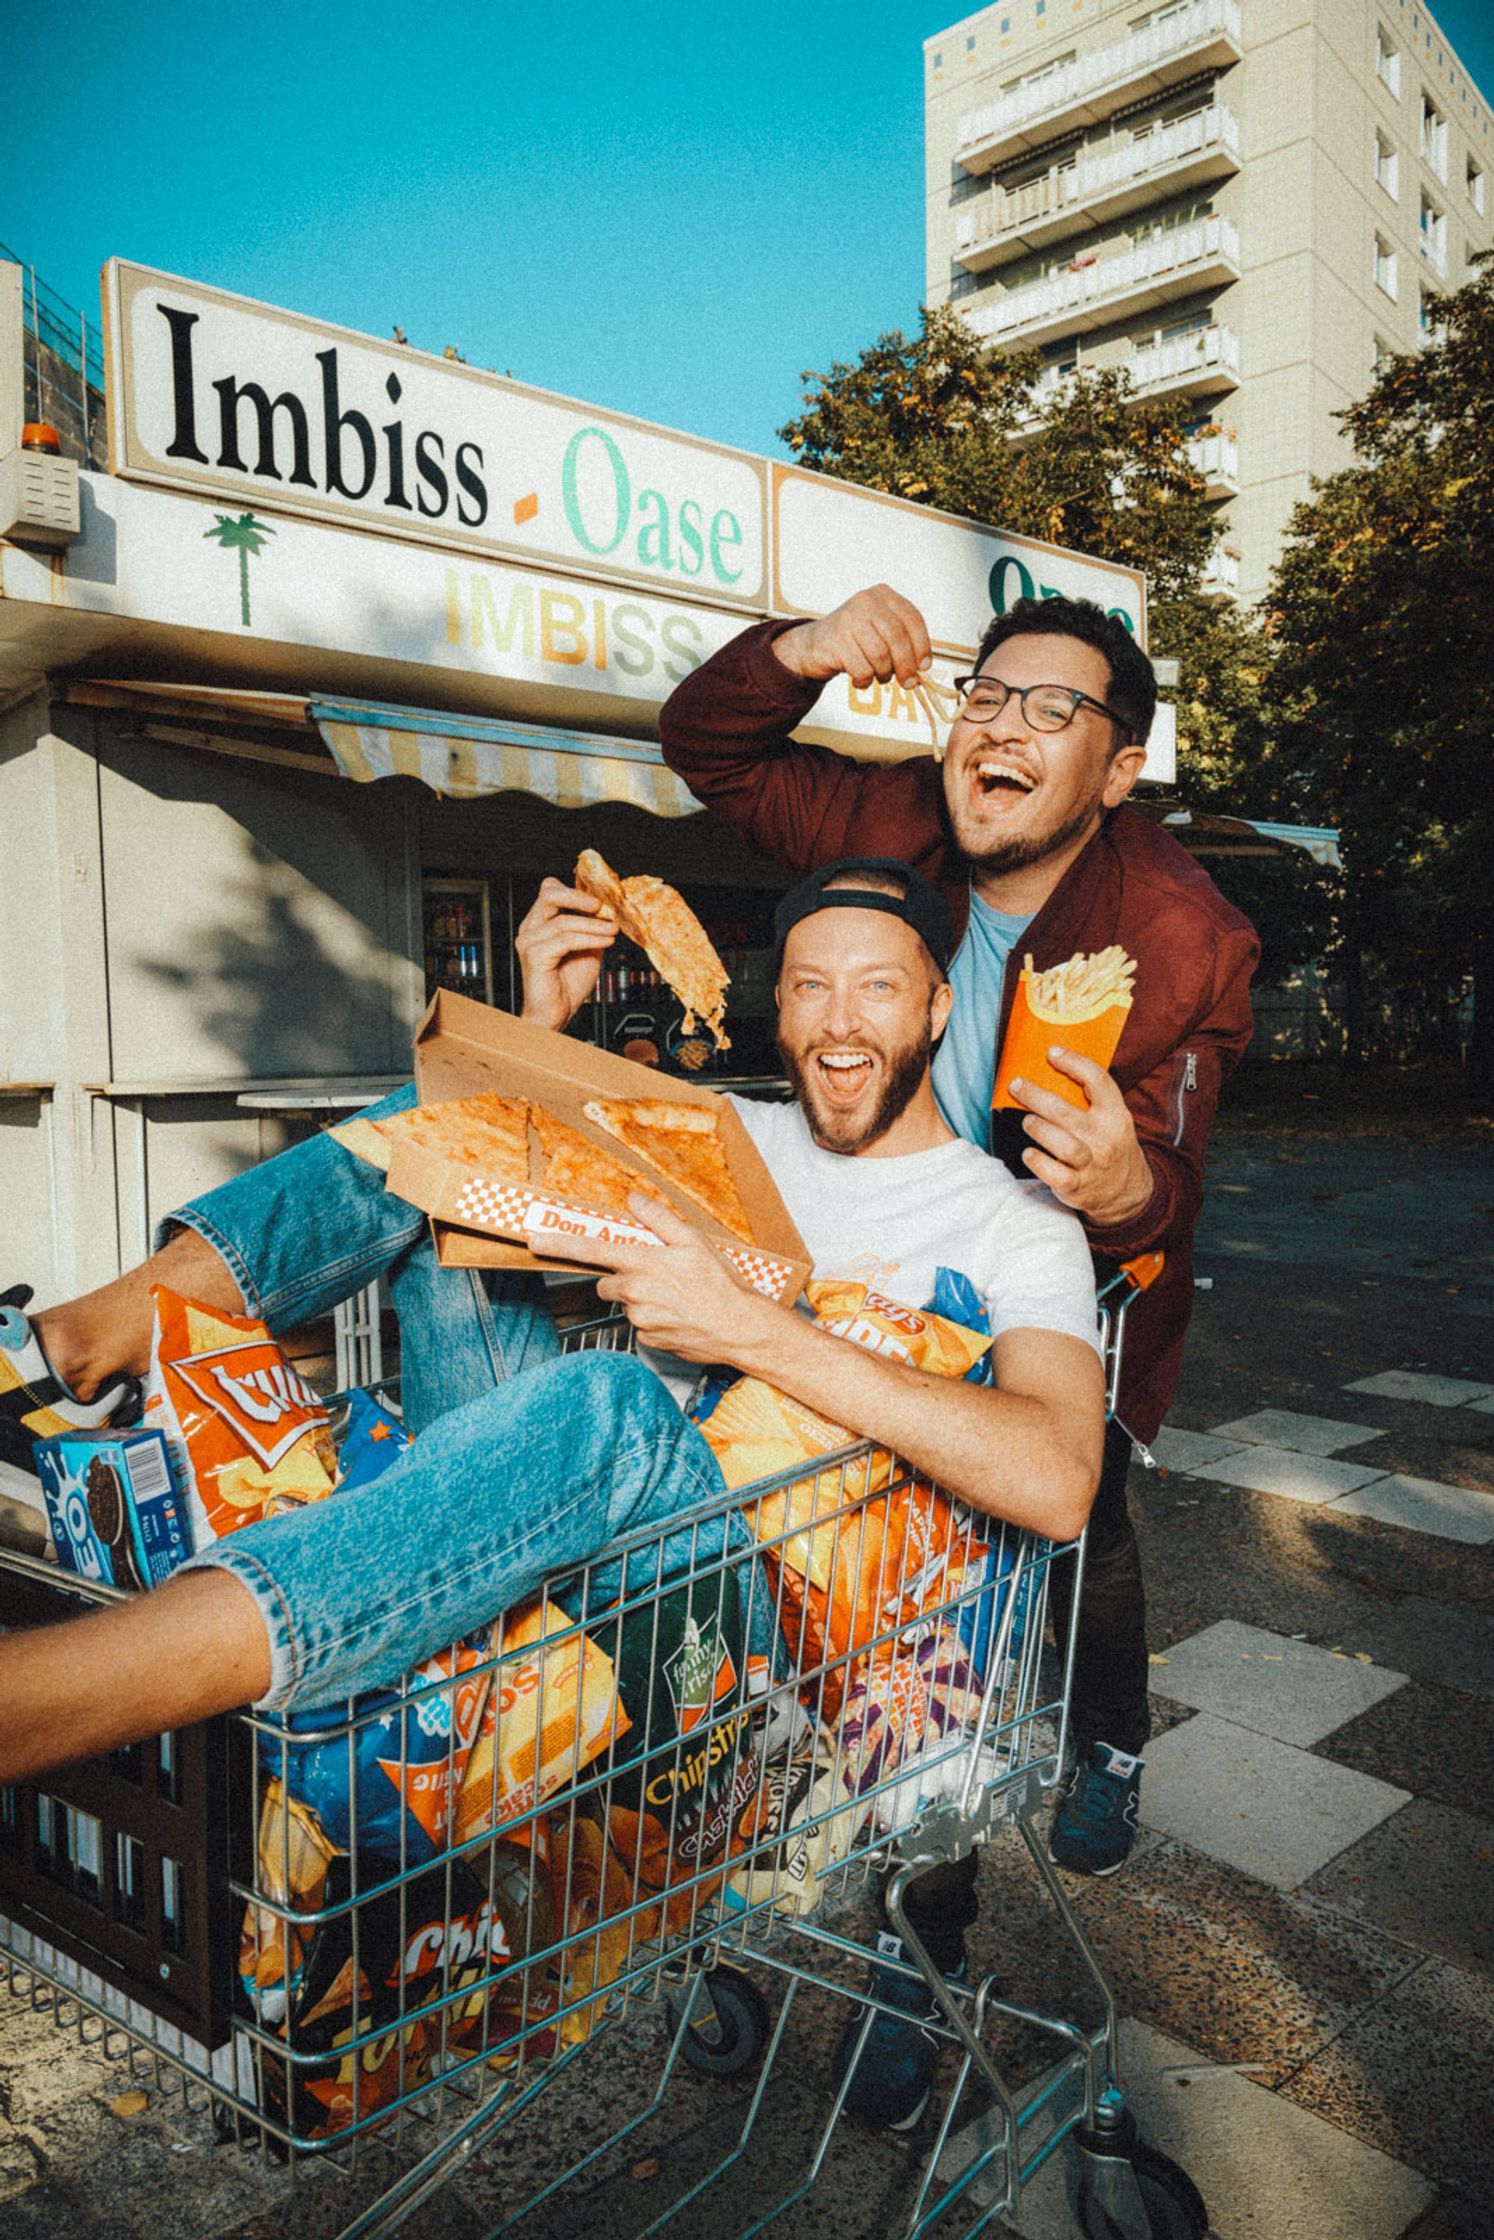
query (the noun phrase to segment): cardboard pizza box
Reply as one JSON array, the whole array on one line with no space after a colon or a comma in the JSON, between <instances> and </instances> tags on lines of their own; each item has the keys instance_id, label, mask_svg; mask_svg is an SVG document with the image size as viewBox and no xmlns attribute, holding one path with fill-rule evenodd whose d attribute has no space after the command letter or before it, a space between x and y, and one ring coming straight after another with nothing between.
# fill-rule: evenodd
<instances>
[{"instance_id":1,"label":"cardboard pizza box","mask_svg":"<svg viewBox=\"0 0 1494 2240\"><path fill-rule=\"evenodd\" d=\"M663 1198L714 1242L741 1275L771 1296L793 1301L812 1271L807 1251L750 1136L727 1100L699 1083L678 1079L443 989L432 1000L416 1032L414 1073L422 1106L485 1093L527 1097L574 1127L608 1157L638 1172L640 1186ZM429 1212L440 1265L541 1270L583 1266L564 1255L566 1229L602 1237L627 1235L629 1224L532 1189L520 1217L535 1241L533 1249L494 1234L491 1210L464 1171L430 1150L401 1144L390 1161L389 1188ZM584 1117L585 1100L595 1097L661 1099L713 1108L730 1172L748 1217L753 1243L746 1246L653 1168ZM515 1208L505 1205L499 1218L512 1227Z\"/></svg>"}]
</instances>

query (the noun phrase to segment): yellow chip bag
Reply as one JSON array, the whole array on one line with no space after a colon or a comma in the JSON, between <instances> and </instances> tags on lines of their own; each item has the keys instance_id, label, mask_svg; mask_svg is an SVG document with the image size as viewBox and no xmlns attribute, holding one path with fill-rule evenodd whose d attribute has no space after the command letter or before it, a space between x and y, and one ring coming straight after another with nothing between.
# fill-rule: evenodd
<instances>
[{"instance_id":1,"label":"yellow chip bag","mask_svg":"<svg viewBox=\"0 0 1494 2240\"><path fill-rule=\"evenodd\" d=\"M946 1498L922 1488L867 1507L868 1499L887 1487L895 1466L889 1451L878 1448L743 1505L753 1533L772 1550L766 1560L780 1579L780 1619L801 1665L865 1646L910 1599L899 1582L918 1567L911 1554L913 1542L928 1535L935 1509L944 1535L954 1532ZM757 1378L743 1377L730 1387L699 1426L730 1488L746 1487L856 1444L856 1434ZM805 1291L821 1327L853 1343L937 1375L962 1379L989 1348L990 1338L932 1310L909 1308L857 1282L811 1280ZM827 1716L838 1700L843 1673L831 1682ZM854 1523L845 1516L850 1505L858 1505Z\"/></svg>"}]
</instances>

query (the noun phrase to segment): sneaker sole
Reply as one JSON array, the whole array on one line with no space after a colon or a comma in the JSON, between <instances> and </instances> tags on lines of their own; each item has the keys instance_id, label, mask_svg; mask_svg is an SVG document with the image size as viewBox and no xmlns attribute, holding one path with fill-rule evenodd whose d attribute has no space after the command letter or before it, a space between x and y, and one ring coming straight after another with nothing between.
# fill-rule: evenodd
<instances>
[{"instance_id":1,"label":"sneaker sole","mask_svg":"<svg viewBox=\"0 0 1494 2240\"><path fill-rule=\"evenodd\" d=\"M1086 1876L1092 1879L1104 1879L1120 1871L1128 1862L1131 1855L1129 1849L1125 1857L1107 1866L1097 1867L1077 1864L1058 1858L1049 1847L1048 1854L1050 1862L1064 1871Z\"/></svg>"},{"instance_id":2,"label":"sneaker sole","mask_svg":"<svg viewBox=\"0 0 1494 2240\"><path fill-rule=\"evenodd\" d=\"M884 2124L880 2127L889 2132L899 2134L911 2131L922 2119L930 2103L932 2096L931 2086L924 2094L912 2112L896 2121Z\"/></svg>"}]
</instances>

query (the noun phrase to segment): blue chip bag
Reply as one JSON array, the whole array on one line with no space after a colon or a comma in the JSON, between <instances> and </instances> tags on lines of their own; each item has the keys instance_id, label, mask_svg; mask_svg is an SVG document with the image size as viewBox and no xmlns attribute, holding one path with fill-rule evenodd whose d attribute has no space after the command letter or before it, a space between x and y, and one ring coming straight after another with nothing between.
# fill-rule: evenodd
<instances>
[{"instance_id":1,"label":"blue chip bag","mask_svg":"<svg viewBox=\"0 0 1494 2240\"><path fill-rule=\"evenodd\" d=\"M351 1491L375 1481L412 1442L412 1437L398 1417L376 1401L368 1391L358 1387L350 1393L347 1415L338 1450L339 1473L335 1490L341 1492Z\"/></svg>"},{"instance_id":2,"label":"blue chip bag","mask_svg":"<svg viewBox=\"0 0 1494 2240\"><path fill-rule=\"evenodd\" d=\"M487 1706L492 1680L490 1626L442 1651L411 1672L402 1687L370 1691L356 1699L351 1726L346 1703L291 1713L282 1720L280 1733L260 1730L259 1753L262 1774L283 1782L290 1799L314 1815L335 1851L350 1850L355 1828L360 1844L381 1858L423 1863L445 1847L461 1780Z\"/></svg>"}]
</instances>

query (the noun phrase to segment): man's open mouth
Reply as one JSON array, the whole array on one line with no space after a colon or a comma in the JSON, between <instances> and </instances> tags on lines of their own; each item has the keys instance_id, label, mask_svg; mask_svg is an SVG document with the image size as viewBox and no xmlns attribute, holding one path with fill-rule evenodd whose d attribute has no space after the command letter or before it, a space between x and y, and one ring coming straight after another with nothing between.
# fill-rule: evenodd
<instances>
[{"instance_id":1,"label":"man's open mouth","mask_svg":"<svg viewBox=\"0 0 1494 2240\"><path fill-rule=\"evenodd\" d=\"M845 1104L855 1101L871 1079L874 1068L873 1056L867 1051L852 1049L831 1049L816 1053L813 1063L818 1081L831 1102Z\"/></svg>"},{"instance_id":2,"label":"man's open mouth","mask_svg":"<svg viewBox=\"0 0 1494 2240\"><path fill-rule=\"evenodd\" d=\"M1035 789L1037 781L1033 775L1003 758L983 754L973 761L971 770L978 795L983 798L1016 797L1024 796Z\"/></svg>"}]
</instances>

